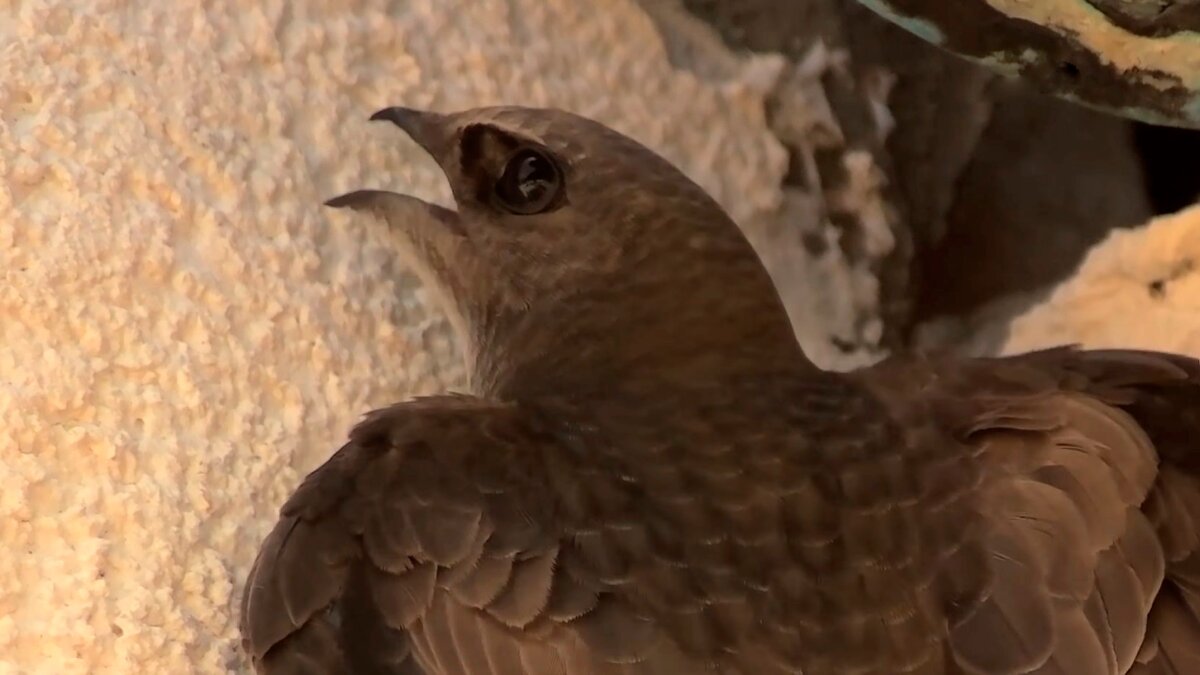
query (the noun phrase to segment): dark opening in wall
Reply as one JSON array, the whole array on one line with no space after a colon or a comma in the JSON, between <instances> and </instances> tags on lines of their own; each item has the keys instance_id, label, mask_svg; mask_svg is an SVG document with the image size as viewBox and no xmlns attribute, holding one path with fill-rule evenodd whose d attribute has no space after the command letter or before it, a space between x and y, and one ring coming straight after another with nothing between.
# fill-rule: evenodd
<instances>
[{"instance_id":1,"label":"dark opening in wall","mask_svg":"<svg viewBox=\"0 0 1200 675\"><path fill-rule=\"evenodd\" d=\"M1135 140L1143 166L1146 187L1152 207L1157 214L1176 212L1200 200L1200 130L1193 130L1154 126L1139 123L1135 125Z\"/></svg>"}]
</instances>

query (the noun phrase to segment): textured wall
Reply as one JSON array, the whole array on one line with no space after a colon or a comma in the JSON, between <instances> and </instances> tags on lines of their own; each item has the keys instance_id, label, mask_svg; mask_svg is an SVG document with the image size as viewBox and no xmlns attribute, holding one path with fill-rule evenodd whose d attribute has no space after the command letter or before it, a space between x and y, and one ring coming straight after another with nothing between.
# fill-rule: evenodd
<instances>
[{"instance_id":1,"label":"textured wall","mask_svg":"<svg viewBox=\"0 0 1200 675\"><path fill-rule=\"evenodd\" d=\"M1190 0L856 0L927 41L1007 74L1015 75L1061 97L1141 120L1200 128L1200 5Z\"/></svg>"},{"instance_id":2,"label":"textured wall","mask_svg":"<svg viewBox=\"0 0 1200 675\"><path fill-rule=\"evenodd\" d=\"M0 673L212 673L243 670L231 618L241 580L274 513L301 475L329 454L362 411L411 394L438 390L460 382L460 370L445 324L396 264L386 234L378 224L321 209L320 200L347 188L386 187L446 200L449 192L432 163L396 131L366 122L369 113L389 103L449 109L489 103L554 104L598 117L660 149L713 191L745 223L775 217L787 157L765 123L762 94L778 66L700 49L681 56L688 69L672 65L656 24L630 1L510 0L171 2L13 0L0 7L0 485Z\"/></svg>"},{"instance_id":3,"label":"textured wall","mask_svg":"<svg viewBox=\"0 0 1200 675\"><path fill-rule=\"evenodd\" d=\"M1090 252L1074 276L1054 290L1044 302L1020 316L1009 327L1003 352L1011 353L1074 341L1089 347L1127 347L1173 351L1200 356L1200 204L1178 213L1154 219L1145 226L1131 230L1117 230Z\"/></svg>"}]
</instances>

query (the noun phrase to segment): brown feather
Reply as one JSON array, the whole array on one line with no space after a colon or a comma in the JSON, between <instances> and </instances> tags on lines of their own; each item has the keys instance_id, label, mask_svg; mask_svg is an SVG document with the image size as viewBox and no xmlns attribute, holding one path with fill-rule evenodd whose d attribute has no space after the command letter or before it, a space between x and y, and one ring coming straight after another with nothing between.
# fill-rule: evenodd
<instances>
[{"instance_id":1,"label":"brown feather","mask_svg":"<svg viewBox=\"0 0 1200 675\"><path fill-rule=\"evenodd\" d=\"M398 574L367 567L366 572L371 593L384 619L389 627L400 630L408 628L412 622L423 616L433 601L436 577L436 566L429 562L417 561L405 572Z\"/></svg>"},{"instance_id":2,"label":"brown feather","mask_svg":"<svg viewBox=\"0 0 1200 675\"><path fill-rule=\"evenodd\" d=\"M347 667L336 630L325 620L314 620L308 622L286 639L286 649L277 650L264 658L261 664L261 672L265 675L352 675Z\"/></svg>"},{"instance_id":3,"label":"brown feather","mask_svg":"<svg viewBox=\"0 0 1200 675\"><path fill-rule=\"evenodd\" d=\"M484 554L463 577L448 588L457 601L469 607L481 608L486 606L496 598L510 581L516 553L498 556Z\"/></svg>"},{"instance_id":4,"label":"brown feather","mask_svg":"<svg viewBox=\"0 0 1200 675\"><path fill-rule=\"evenodd\" d=\"M523 628L543 614L549 599L558 553L558 547L549 551L533 554L515 562L507 586L487 604L487 613L507 626L517 629Z\"/></svg>"}]
</instances>

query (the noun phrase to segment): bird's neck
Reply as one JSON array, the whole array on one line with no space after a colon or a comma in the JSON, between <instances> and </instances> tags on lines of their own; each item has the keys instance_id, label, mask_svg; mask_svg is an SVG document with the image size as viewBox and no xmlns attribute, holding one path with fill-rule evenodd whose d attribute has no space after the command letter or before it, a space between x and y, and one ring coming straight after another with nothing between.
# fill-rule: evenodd
<instances>
[{"instance_id":1,"label":"bird's neck","mask_svg":"<svg viewBox=\"0 0 1200 675\"><path fill-rule=\"evenodd\" d=\"M684 275L667 280L651 278L591 288L516 309L508 307L473 312L472 386L478 393L508 398L561 393L565 391L604 391L620 384L640 381L666 386L741 377L749 373L769 371L803 371L815 368L800 349L787 314L765 272L740 276Z\"/></svg>"}]
</instances>

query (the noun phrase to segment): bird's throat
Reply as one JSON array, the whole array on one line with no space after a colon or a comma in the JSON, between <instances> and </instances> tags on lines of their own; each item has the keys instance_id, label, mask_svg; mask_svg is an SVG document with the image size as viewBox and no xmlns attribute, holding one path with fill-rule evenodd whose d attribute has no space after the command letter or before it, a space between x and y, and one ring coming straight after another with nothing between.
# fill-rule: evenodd
<instances>
[{"instance_id":1,"label":"bird's throat","mask_svg":"<svg viewBox=\"0 0 1200 675\"><path fill-rule=\"evenodd\" d=\"M695 286L686 289L628 288L597 289L550 303L533 303L526 307L467 311L471 328L469 362L473 388L479 394L506 397L558 394L564 391L601 391L633 382L659 383L690 382L742 376L753 371L812 369L797 341L786 313L774 290L725 288L716 291Z\"/></svg>"}]
</instances>

